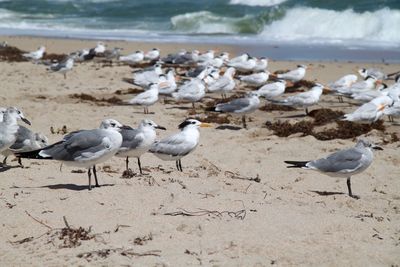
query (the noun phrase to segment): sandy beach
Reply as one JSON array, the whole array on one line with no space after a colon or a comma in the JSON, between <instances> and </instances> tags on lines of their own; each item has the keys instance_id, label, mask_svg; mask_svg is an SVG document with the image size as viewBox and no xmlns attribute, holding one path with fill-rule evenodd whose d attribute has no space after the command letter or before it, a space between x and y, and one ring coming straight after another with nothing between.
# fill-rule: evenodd
<instances>
[{"instance_id":1,"label":"sandy beach","mask_svg":"<svg viewBox=\"0 0 400 267\"><path fill-rule=\"evenodd\" d=\"M97 167L101 187L88 192L86 170L67 166L55 161L23 160L24 168L19 168L16 160L9 159L10 169L0 172L0 216L2 221L0 235L0 266L286 266L398 266L400 261L400 156L399 152L400 122L390 123L385 116L377 127L364 135L383 147L384 151L376 151L374 161L366 171L351 178L353 191L361 198L357 200L348 196L345 179L331 178L317 172L287 168L283 160L311 160L354 145L356 138L319 140L314 136L295 133L285 137L278 137L265 123L313 121L312 117L293 116L304 113L302 109L288 111L261 109L249 115L248 129L221 129L217 119L213 121L205 113L206 106L219 101L220 95L210 93L192 113L190 103L166 102L160 101L149 108L152 114L144 115L141 107L114 104L110 99L129 100L136 86L123 80L132 78L132 70L129 66L115 64L111 66L99 60L77 63L64 80L61 74L47 71L46 66L29 62L12 62L0 61L0 106L17 106L32 123L31 130L45 134L51 143L58 141L64 136L61 130L65 125L68 132L96 128L104 118L113 118L127 125L136 126L144 118L148 118L165 127L167 131L158 131L158 137L162 138L178 131L177 127L185 118L192 117L213 122L213 127L200 129L200 143L195 151L182 159L183 172L177 172L174 162L162 161L148 152L140 158L146 175L123 178L125 159L115 157ZM271 72L292 69L298 64L309 64L312 68L306 73L306 80L326 84L361 67L379 68L388 73L400 71L400 64L340 62L319 62L273 61L274 55L264 55L271 58L268 68ZM97 41L85 40L1 36L0 40L26 51L33 51L40 45L45 45L48 53L60 54L94 46ZM236 48L218 45L141 43L137 42L107 41L108 47L123 47L123 54L159 47L163 56L183 48L204 51L211 48L236 55ZM347 113L356 109L356 102L348 100L340 104L335 96L323 94L321 102L309 110L326 108ZM220 121L228 120L230 126L241 127L240 117L216 113ZM336 126L334 121L313 129L319 132ZM138 171L136 160L131 158L130 166L134 172ZM249 92L249 88L240 87L238 91ZM93 97L83 99L82 93Z\"/></svg>"}]
</instances>

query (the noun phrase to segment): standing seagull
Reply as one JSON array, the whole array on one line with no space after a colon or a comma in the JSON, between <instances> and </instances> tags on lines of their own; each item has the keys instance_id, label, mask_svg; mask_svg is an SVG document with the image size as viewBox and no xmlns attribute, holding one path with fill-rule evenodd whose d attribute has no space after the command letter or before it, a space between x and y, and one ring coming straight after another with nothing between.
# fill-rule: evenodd
<instances>
[{"instance_id":1,"label":"standing seagull","mask_svg":"<svg viewBox=\"0 0 400 267\"><path fill-rule=\"evenodd\" d=\"M247 129L246 119L245 114L250 113L258 109L260 102L259 98L259 94L256 92L250 92L247 97L235 99L227 103L221 103L216 105L215 110L216 111L224 112L226 113L230 113L243 114L242 119L243 127Z\"/></svg>"},{"instance_id":2,"label":"standing seagull","mask_svg":"<svg viewBox=\"0 0 400 267\"><path fill-rule=\"evenodd\" d=\"M40 46L38 49L38 50L31 52L22 54L22 56L28 59L31 59L36 61L42 58L46 50L47 49L43 46Z\"/></svg>"},{"instance_id":3,"label":"standing seagull","mask_svg":"<svg viewBox=\"0 0 400 267\"><path fill-rule=\"evenodd\" d=\"M140 156L148 151L153 144L156 138L156 133L155 129L159 129L166 130L166 128L158 125L152 121L148 119L143 119L138 128L134 129L128 126L122 128L121 133L123 140L122 144L119 150L116 155L118 157L126 157L126 170L129 171L129 157L135 157L137 158L140 174L143 174L140 160Z\"/></svg>"},{"instance_id":4,"label":"standing seagull","mask_svg":"<svg viewBox=\"0 0 400 267\"><path fill-rule=\"evenodd\" d=\"M362 172L369 167L373 160L373 154L372 149L382 150L382 148L373 145L368 140L360 139L357 143L355 147L336 152L324 158L311 161L284 161L288 164L292 164L287 168L299 168L315 170L332 177L347 178L348 193L350 197L359 198L352 194L350 177Z\"/></svg>"},{"instance_id":5,"label":"standing seagull","mask_svg":"<svg viewBox=\"0 0 400 267\"><path fill-rule=\"evenodd\" d=\"M144 114L149 114L148 106L154 105L158 100L159 91L159 87L158 84L152 84L154 83L150 84L150 89L141 93L137 95L132 99L128 101L129 104L134 105L140 105L144 106Z\"/></svg>"},{"instance_id":6,"label":"standing seagull","mask_svg":"<svg viewBox=\"0 0 400 267\"><path fill-rule=\"evenodd\" d=\"M68 56L67 58L58 63L54 64L50 66L50 70L56 72L62 73L64 75L64 79L66 79L66 73L72 69L74 64L74 59L72 56Z\"/></svg>"},{"instance_id":7,"label":"standing seagull","mask_svg":"<svg viewBox=\"0 0 400 267\"><path fill-rule=\"evenodd\" d=\"M117 121L112 119L107 119L102 121L99 129L83 130L72 132L65 136L61 141L41 149L29 152L16 153L17 157L25 158L40 159L56 160L64 162L68 165L80 167L88 169L88 189L92 190L91 179L91 169L93 169L96 187L101 187L98 183L96 169L95 165L104 162L114 156L118 151L122 143L122 136L119 132L123 126Z\"/></svg>"},{"instance_id":8,"label":"standing seagull","mask_svg":"<svg viewBox=\"0 0 400 267\"><path fill-rule=\"evenodd\" d=\"M6 150L11 146L13 145L17 138L17 134L19 126L16 121L19 119L31 126L31 123L26 119L21 111L14 107L10 107L3 111L3 118L1 122L0 123L0 153Z\"/></svg>"},{"instance_id":9,"label":"standing seagull","mask_svg":"<svg viewBox=\"0 0 400 267\"><path fill-rule=\"evenodd\" d=\"M318 103L323 91L323 85L317 83L317 84L308 91L306 92L299 93L295 95L290 96L283 100L279 100L273 101L275 103L281 105L297 107L301 107L305 108L305 112L308 116L308 107Z\"/></svg>"},{"instance_id":10,"label":"standing seagull","mask_svg":"<svg viewBox=\"0 0 400 267\"><path fill-rule=\"evenodd\" d=\"M297 68L288 72L280 74L277 74L277 78L286 80L295 83L301 80L305 77L307 66L303 65L298 65Z\"/></svg>"},{"instance_id":11,"label":"standing seagull","mask_svg":"<svg viewBox=\"0 0 400 267\"><path fill-rule=\"evenodd\" d=\"M165 161L176 161L176 166L178 170L182 172L181 158L187 155L191 152L198 146L200 134L198 128L201 127L211 127L211 124L203 123L194 119L187 119L178 126L181 131L180 132L156 142L153 144L149 151L154 154L159 158Z\"/></svg>"}]
</instances>

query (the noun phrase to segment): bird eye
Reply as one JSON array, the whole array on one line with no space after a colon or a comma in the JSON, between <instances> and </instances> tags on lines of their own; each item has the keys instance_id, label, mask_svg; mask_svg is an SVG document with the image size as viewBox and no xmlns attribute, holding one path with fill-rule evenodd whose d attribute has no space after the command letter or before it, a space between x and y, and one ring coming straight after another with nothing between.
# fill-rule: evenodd
<instances>
[{"instance_id":1,"label":"bird eye","mask_svg":"<svg viewBox=\"0 0 400 267\"><path fill-rule=\"evenodd\" d=\"M117 125L114 123L109 124L113 127L115 127Z\"/></svg>"}]
</instances>

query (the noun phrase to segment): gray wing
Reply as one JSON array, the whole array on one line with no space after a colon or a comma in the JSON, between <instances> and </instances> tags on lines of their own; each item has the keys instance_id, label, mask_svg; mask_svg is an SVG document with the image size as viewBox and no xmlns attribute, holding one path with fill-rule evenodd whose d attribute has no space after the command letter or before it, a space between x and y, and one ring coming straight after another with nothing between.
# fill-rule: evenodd
<instances>
[{"instance_id":1,"label":"gray wing","mask_svg":"<svg viewBox=\"0 0 400 267\"><path fill-rule=\"evenodd\" d=\"M160 141L154 143L151 148L149 152L156 153L165 154L173 156L184 156L190 153L197 145L198 144L194 144L186 142L185 137L180 133L167 137Z\"/></svg>"},{"instance_id":2,"label":"gray wing","mask_svg":"<svg viewBox=\"0 0 400 267\"><path fill-rule=\"evenodd\" d=\"M71 133L65 136L63 140L48 147L43 149L39 154L44 157L49 156L54 159L58 160L67 161L74 161L77 157L84 156L85 153L95 153L105 149L103 142L103 138L106 137L102 130L98 129L92 130L84 130Z\"/></svg>"},{"instance_id":3,"label":"gray wing","mask_svg":"<svg viewBox=\"0 0 400 267\"><path fill-rule=\"evenodd\" d=\"M143 137L139 135L140 131L136 129L122 129L122 131L120 132L123 138L123 143L122 141L121 149L134 149L138 147L142 142L143 141Z\"/></svg>"},{"instance_id":4,"label":"gray wing","mask_svg":"<svg viewBox=\"0 0 400 267\"><path fill-rule=\"evenodd\" d=\"M27 128L23 126L19 126L17 133L17 138L15 142L10 148L10 149L14 150L18 150L24 148L25 144L24 145L24 141L33 139L32 138L33 132Z\"/></svg>"},{"instance_id":5,"label":"gray wing","mask_svg":"<svg viewBox=\"0 0 400 267\"><path fill-rule=\"evenodd\" d=\"M361 161L363 154L352 147L351 149L342 150L332 154L327 157L312 161L306 165L307 167L314 168L319 170L323 172L342 172L353 171L357 169L361 166Z\"/></svg>"},{"instance_id":6,"label":"gray wing","mask_svg":"<svg viewBox=\"0 0 400 267\"><path fill-rule=\"evenodd\" d=\"M229 112L235 112L243 109L249 106L250 104L250 103L249 99L245 98L240 98L231 101L227 103L218 104L216 107L216 111Z\"/></svg>"}]
</instances>

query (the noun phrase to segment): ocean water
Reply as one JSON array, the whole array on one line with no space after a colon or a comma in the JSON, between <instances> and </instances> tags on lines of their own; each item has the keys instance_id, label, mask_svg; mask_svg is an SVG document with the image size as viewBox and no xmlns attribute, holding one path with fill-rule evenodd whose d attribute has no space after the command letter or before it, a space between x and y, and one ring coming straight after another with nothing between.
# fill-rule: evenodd
<instances>
[{"instance_id":1,"label":"ocean water","mask_svg":"<svg viewBox=\"0 0 400 267\"><path fill-rule=\"evenodd\" d=\"M71 0L0 0L0 34L23 34L65 37L136 40L151 41L208 42L212 43L274 45L310 45L336 47L353 49L374 48L394 50L400 48L400 0L239 0Z\"/></svg>"}]
</instances>

